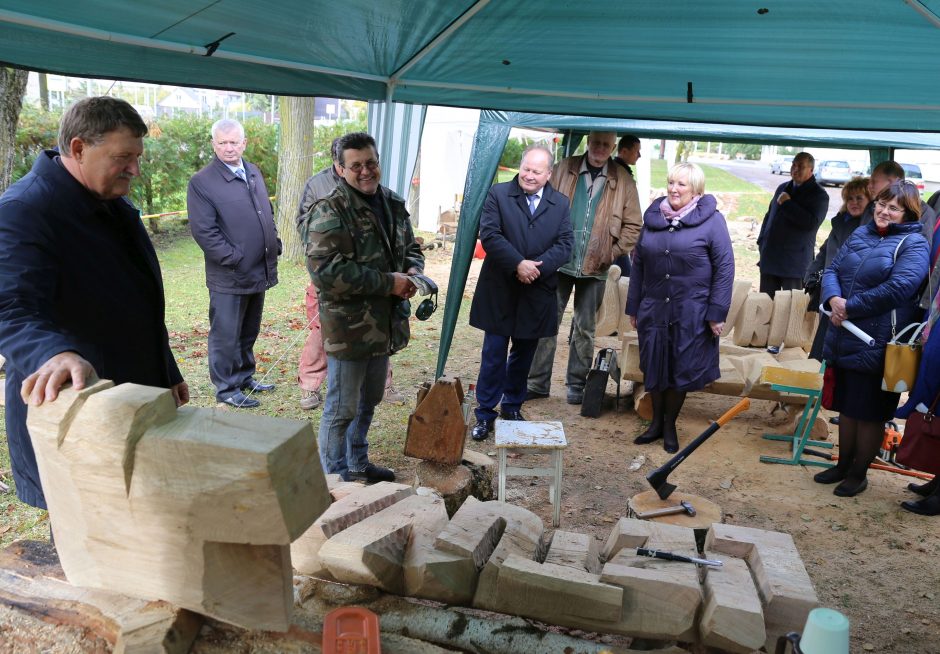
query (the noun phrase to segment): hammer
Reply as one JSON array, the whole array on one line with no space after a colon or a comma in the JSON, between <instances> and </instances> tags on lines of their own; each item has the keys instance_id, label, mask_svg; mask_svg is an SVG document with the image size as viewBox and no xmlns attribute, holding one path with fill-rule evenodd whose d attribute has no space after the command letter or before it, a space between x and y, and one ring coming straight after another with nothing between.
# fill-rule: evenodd
<instances>
[{"instance_id":1,"label":"hammer","mask_svg":"<svg viewBox=\"0 0 940 654\"><path fill-rule=\"evenodd\" d=\"M691 503L686 500L682 500L679 505L639 513L635 516L639 519L645 519L662 516L683 513L693 517L696 515L696 511Z\"/></svg>"}]
</instances>

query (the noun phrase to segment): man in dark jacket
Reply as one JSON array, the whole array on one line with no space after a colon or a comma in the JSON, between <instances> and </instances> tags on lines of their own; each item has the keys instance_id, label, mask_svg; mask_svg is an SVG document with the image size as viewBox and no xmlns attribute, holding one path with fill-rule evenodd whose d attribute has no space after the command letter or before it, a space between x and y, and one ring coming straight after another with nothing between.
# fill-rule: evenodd
<instances>
[{"instance_id":1,"label":"man in dark jacket","mask_svg":"<svg viewBox=\"0 0 940 654\"><path fill-rule=\"evenodd\" d=\"M63 115L58 136L59 151L42 151L31 170L0 198L0 353L7 357L6 414L7 437L17 495L23 502L46 509L37 463L26 426L27 406L55 400L60 387L69 382L81 389L95 376L119 383L129 382L171 389L178 405L189 401L188 390L170 350L164 319L164 295L157 257L135 208L125 199L131 180L140 174L139 161L147 128L135 110L125 101L109 97L90 97L73 104Z\"/></svg>"},{"instance_id":2,"label":"man in dark jacket","mask_svg":"<svg viewBox=\"0 0 940 654\"><path fill-rule=\"evenodd\" d=\"M801 152L795 156L791 166L791 180L780 185L776 190L763 221L757 242L760 256L758 264L760 268L760 292L768 293L772 298L777 290L802 289L803 276L814 258L816 234L827 213L829 200L828 194L817 183L813 175L815 160L809 153Z\"/></svg>"},{"instance_id":3,"label":"man in dark jacket","mask_svg":"<svg viewBox=\"0 0 940 654\"><path fill-rule=\"evenodd\" d=\"M308 271L318 292L323 341L328 361L327 391L318 436L321 464L326 472L341 475L345 480L393 481L393 471L369 462L367 434L377 405L382 399L389 356L406 347L410 336L408 299L418 290L409 276L423 271L424 259L414 235L404 200L381 184L381 169L374 139L364 132L344 135L337 147L343 181L324 199L316 203L298 227L306 247Z\"/></svg>"},{"instance_id":4,"label":"man in dark jacket","mask_svg":"<svg viewBox=\"0 0 940 654\"><path fill-rule=\"evenodd\" d=\"M470 313L470 324L485 331L477 387L476 423L471 434L474 440L484 440L492 431L496 415L495 406L500 403L500 417L509 420L524 420L520 411L526 394L526 381L539 338L556 336L558 330L557 305L557 269L567 262L571 252L573 238L567 197L553 189L548 182L552 174L553 158L549 150L539 145L525 149L518 174L513 181L494 185L488 193L480 223L480 237L486 254L474 295ZM510 340L512 349L507 361Z\"/></svg>"},{"instance_id":5,"label":"man in dark jacket","mask_svg":"<svg viewBox=\"0 0 940 654\"><path fill-rule=\"evenodd\" d=\"M253 347L260 330L265 291L277 284L277 258L281 250L268 193L260 169L241 158L247 143L242 126L236 120L222 119L212 126L212 142L216 157L190 180L187 195L187 207L192 234L204 253L207 285L210 297L208 351L210 377L216 388L216 400L237 407L257 407L260 403L250 393L273 390L274 384L264 384L254 379L255 365Z\"/></svg>"}]
</instances>

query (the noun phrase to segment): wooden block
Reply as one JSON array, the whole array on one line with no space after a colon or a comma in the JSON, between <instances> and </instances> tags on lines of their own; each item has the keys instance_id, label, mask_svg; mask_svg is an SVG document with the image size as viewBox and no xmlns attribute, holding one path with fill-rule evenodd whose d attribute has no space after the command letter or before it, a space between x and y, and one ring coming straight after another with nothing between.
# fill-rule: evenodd
<instances>
[{"instance_id":1,"label":"wooden block","mask_svg":"<svg viewBox=\"0 0 940 654\"><path fill-rule=\"evenodd\" d=\"M803 316L802 329L802 340L800 345L803 350L808 353L811 351L813 342L818 326L818 322L822 319L819 313L807 311Z\"/></svg>"},{"instance_id":2,"label":"wooden block","mask_svg":"<svg viewBox=\"0 0 940 654\"><path fill-rule=\"evenodd\" d=\"M176 406L169 390L129 384L109 388L110 382L98 382L81 391L65 389L56 402L30 408L28 421L62 566L72 584L105 589L147 599L156 598L248 628L286 631L293 600L288 544L305 531L330 502L316 447L316 439L308 422Z\"/></svg>"},{"instance_id":3,"label":"wooden block","mask_svg":"<svg viewBox=\"0 0 940 654\"><path fill-rule=\"evenodd\" d=\"M331 488L330 489L330 494L334 502L341 500L350 495L360 491L367 486L362 482L355 481L351 482L342 481Z\"/></svg>"},{"instance_id":4,"label":"wooden block","mask_svg":"<svg viewBox=\"0 0 940 654\"><path fill-rule=\"evenodd\" d=\"M499 502L487 502L482 504L488 507L504 519L506 524L502 537L480 573L473 601L473 607L494 611L512 612L514 603L513 598L501 596L497 591L498 575L502 564L509 555L515 554L532 560L541 542L544 526L540 518L533 513L523 508Z\"/></svg>"},{"instance_id":5,"label":"wooden block","mask_svg":"<svg viewBox=\"0 0 940 654\"><path fill-rule=\"evenodd\" d=\"M637 382L643 382L643 373L640 368L639 347L638 343L635 338L631 338L625 337L622 342L620 361L621 365L621 378Z\"/></svg>"},{"instance_id":6,"label":"wooden block","mask_svg":"<svg viewBox=\"0 0 940 654\"><path fill-rule=\"evenodd\" d=\"M773 302L767 293L750 292L737 316L734 326L733 339L734 344L740 346L755 346L766 347L773 309Z\"/></svg>"},{"instance_id":7,"label":"wooden block","mask_svg":"<svg viewBox=\"0 0 940 654\"><path fill-rule=\"evenodd\" d=\"M629 287L629 278L621 276L619 280L617 289L621 308L621 314L619 318L618 334L623 335L631 334L636 335L636 331L630 323L629 318L625 312L626 305Z\"/></svg>"},{"instance_id":8,"label":"wooden block","mask_svg":"<svg viewBox=\"0 0 940 654\"><path fill-rule=\"evenodd\" d=\"M404 451L404 455L445 464L460 464L466 437L466 426L462 406L464 395L459 378L442 376L434 384L417 406L414 412L409 416L407 433Z\"/></svg>"},{"instance_id":9,"label":"wooden block","mask_svg":"<svg viewBox=\"0 0 940 654\"><path fill-rule=\"evenodd\" d=\"M291 554L293 567L301 574L316 575L324 573L325 568L319 557L319 550L328 539L345 529L414 494L415 490L411 486L390 482L381 482L370 486L362 486L354 492L333 503L311 526L307 531L291 544Z\"/></svg>"},{"instance_id":10,"label":"wooden block","mask_svg":"<svg viewBox=\"0 0 940 654\"><path fill-rule=\"evenodd\" d=\"M754 353L744 357L729 356L728 359L737 370L743 379L744 383L743 395L753 397L752 393L754 389L760 382L760 377L764 366L768 365L777 367L778 363L772 355L763 350L759 350Z\"/></svg>"},{"instance_id":11,"label":"wooden block","mask_svg":"<svg viewBox=\"0 0 940 654\"><path fill-rule=\"evenodd\" d=\"M486 563L500 539L506 526L506 520L492 511L490 507L469 497L437 537L435 543L437 549L471 559L478 570Z\"/></svg>"},{"instance_id":12,"label":"wooden block","mask_svg":"<svg viewBox=\"0 0 940 654\"><path fill-rule=\"evenodd\" d=\"M787 347L801 347L806 337L804 330L805 318L809 301L809 296L801 290L794 290L792 293L792 299L789 313L789 317L784 342ZM814 313L813 316L818 316L818 313Z\"/></svg>"},{"instance_id":13,"label":"wooden block","mask_svg":"<svg viewBox=\"0 0 940 654\"><path fill-rule=\"evenodd\" d=\"M823 380L823 375L818 372L807 372L784 367L767 365L762 368L759 382L762 384L773 384L782 385L811 390L818 390L822 388Z\"/></svg>"},{"instance_id":14,"label":"wooden block","mask_svg":"<svg viewBox=\"0 0 940 654\"><path fill-rule=\"evenodd\" d=\"M539 563L511 553L503 563L499 572L497 588L498 593L514 599L518 614L555 624L579 627L585 617L595 621L619 621L621 617L623 590L616 586L600 583L598 575L568 566L551 563Z\"/></svg>"},{"instance_id":15,"label":"wooden block","mask_svg":"<svg viewBox=\"0 0 940 654\"><path fill-rule=\"evenodd\" d=\"M469 468L461 464L441 464L430 461L420 461L416 467L415 480L415 487L423 486L437 491L444 499L448 515L454 515L471 493L471 486L472 476Z\"/></svg>"},{"instance_id":16,"label":"wooden block","mask_svg":"<svg viewBox=\"0 0 940 654\"><path fill-rule=\"evenodd\" d=\"M707 534L705 545L707 549L746 559L764 607L765 623L767 634L766 647L770 650L778 637L790 631L800 631L810 610L818 606L818 599L792 538L789 534L730 525L714 524Z\"/></svg>"},{"instance_id":17,"label":"wooden block","mask_svg":"<svg viewBox=\"0 0 940 654\"><path fill-rule=\"evenodd\" d=\"M618 332L619 322L625 308L620 303L618 288L618 281L620 277L620 268L613 264L609 269L605 284L603 298L596 314L596 325L595 332L596 336L611 336Z\"/></svg>"},{"instance_id":18,"label":"wooden block","mask_svg":"<svg viewBox=\"0 0 940 654\"><path fill-rule=\"evenodd\" d=\"M732 290L732 297L730 306L721 335L723 337L727 336L732 330L742 307L743 306L752 287L752 282L749 280L739 280L735 279Z\"/></svg>"},{"instance_id":19,"label":"wooden block","mask_svg":"<svg viewBox=\"0 0 940 654\"><path fill-rule=\"evenodd\" d=\"M722 568L707 568L704 583L705 594L702 614L699 624L699 634L703 645L734 653L747 654L764 646L766 638L763 612L760 599L747 564L744 560L719 556L717 552L706 552L706 558L717 558L723 560Z\"/></svg>"},{"instance_id":20,"label":"wooden block","mask_svg":"<svg viewBox=\"0 0 940 654\"><path fill-rule=\"evenodd\" d=\"M788 290L780 290L775 293L773 300L773 311L770 322L770 326L767 341L767 345L778 346L784 344L787 334L787 330L790 320L790 312L792 301L792 291Z\"/></svg>"},{"instance_id":21,"label":"wooden block","mask_svg":"<svg viewBox=\"0 0 940 654\"><path fill-rule=\"evenodd\" d=\"M433 523L440 520L440 504L437 498L419 495L411 495L387 508L351 526L332 537L320 548L320 559L333 577L342 582L372 585L388 592L400 594L404 592L404 564L406 548L412 539L413 524L423 524L425 529L429 529L426 523Z\"/></svg>"},{"instance_id":22,"label":"wooden block","mask_svg":"<svg viewBox=\"0 0 940 654\"><path fill-rule=\"evenodd\" d=\"M652 532L652 523L629 518L620 518L609 534L601 553L601 558L604 562L612 560L622 549L634 549L638 547L643 547Z\"/></svg>"},{"instance_id":23,"label":"wooden block","mask_svg":"<svg viewBox=\"0 0 940 654\"><path fill-rule=\"evenodd\" d=\"M740 356L745 356L753 354L759 350L749 347L735 345L730 338L722 338L719 342L719 351L720 355Z\"/></svg>"},{"instance_id":24,"label":"wooden block","mask_svg":"<svg viewBox=\"0 0 940 654\"><path fill-rule=\"evenodd\" d=\"M744 392L744 382L743 378L728 356L719 354L720 377L706 387L708 392L716 394L737 396Z\"/></svg>"},{"instance_id":25,"label":"wooden block","mask_svg":"<svg viewBox=\"0 0 940 654\"><path fill-rule=\"evenodd\" d=\"M638 417L648 421L652 419L652 400L642 383L636 383L634 387L633 397L633 408Z\"/></svg>"},{"instance_id":26,"label":"wooden block","mask_svg":"<svg viewBox=\"0 0 940 654\"><path fill-rule=\"evenodd\" d=\"M601 568L596 540L591 536L578 533L560 530L555 530L547 555L544 562L576 569L594 574L599 574Z\"/></svg>"},{"instance_id":27,"label":"wooden block","mask_svg":"<svg viewBox=\"0 0 940 654\"><path fill-rule=\"evenodd\" d=\"M801 347L797 346L798 347L786 347L779 352L776 356L777 362L784 363L792 361L806 360L807 356L806 352Z\"/></svg>"}]
</instances>

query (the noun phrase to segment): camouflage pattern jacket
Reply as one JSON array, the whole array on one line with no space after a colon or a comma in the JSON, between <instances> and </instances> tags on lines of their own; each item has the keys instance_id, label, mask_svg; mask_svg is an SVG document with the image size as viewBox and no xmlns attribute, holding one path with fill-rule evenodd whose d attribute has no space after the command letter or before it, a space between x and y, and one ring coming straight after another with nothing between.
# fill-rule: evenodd
<instances>
[{"instance_id":1,"label":"camouflage pattern jacket","mask_svg":"<svg viewBox=\"0 0 940 654\"><path fill-rule=\"evenodd\" d=\"M385 211L392 227L390 239L364 198L342 180L334 191L314 205L297 225L306 248L308 272L318 292L324 349L329 356L345 360L357 360L396 353L408 344L410 303L390 294L393 287L392 272L423 271L424 259L414 235L404 200L386 187L380 186Z\"/></svg>"}]
</instances>

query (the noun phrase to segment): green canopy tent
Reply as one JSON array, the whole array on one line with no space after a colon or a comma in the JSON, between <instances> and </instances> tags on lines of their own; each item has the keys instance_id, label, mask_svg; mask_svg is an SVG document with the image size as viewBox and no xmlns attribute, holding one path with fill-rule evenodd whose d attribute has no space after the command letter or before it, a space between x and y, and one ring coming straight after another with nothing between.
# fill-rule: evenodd
<instances>
[{"instance_id":1,"label":"green canopy tent","mask_svg":"<svg viewBox=\"0 0 940 654\"><path fill-rule=\"evenodd\" d=\"M868 149L873 162L887 160L893 149L940 149L940 133L878 132L817 129L789 129L769 127L615 119L610 118L517 113L517 112L482 111L471 154L446 298L436 372L438 377L443 374L454 333L479 227L479 221L486 195L496 174L497 166L512 127L548 130L583 135L592 130L610 131L652 138L722 141L745 143L808 145ZM567 143L576 145L573 138Z\"/></svg>"}]
</instances>

